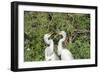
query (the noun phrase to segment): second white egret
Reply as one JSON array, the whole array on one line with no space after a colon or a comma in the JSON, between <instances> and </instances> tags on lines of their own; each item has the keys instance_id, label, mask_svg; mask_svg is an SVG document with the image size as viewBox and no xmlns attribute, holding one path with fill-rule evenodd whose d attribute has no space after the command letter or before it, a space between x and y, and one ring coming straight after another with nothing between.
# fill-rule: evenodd
<instances>
[{"instance_id":1,"label":"second white egret","mask_svg":"<svg viewBox=\"0 0 100 73\"><path fill-rule=\"evenodd\" d=\"M50 45L46 47L45 52L45 59L46 61L59 60L58 56L55 54L54 49L54 43L52 39L49 39L49 37L53 34L45 34L44 36L44 40L47 45Z\"/></svg>"},{"instance_id":2,"label":"second white egret","mask_svg":"<svg viewBox=\"0 0 100 73\"><path fill-rule=\"evenodd\" d=\"M57 52L58 54L61 58L61 60L73 60L73 58L72 54L67 48L63 48L62 45L64 44L61 44L65 41L66 37L66 32L64 31L60 31L58 34L63 36L63 38L59 40L58 44L58 48Z\"/></svg>"}]
</instances>

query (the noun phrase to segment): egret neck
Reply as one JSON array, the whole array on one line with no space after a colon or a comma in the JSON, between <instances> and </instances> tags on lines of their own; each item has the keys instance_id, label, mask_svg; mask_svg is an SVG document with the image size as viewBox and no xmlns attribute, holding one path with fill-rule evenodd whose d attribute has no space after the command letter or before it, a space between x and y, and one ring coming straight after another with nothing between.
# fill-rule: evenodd
<instances>
[{"instance_id":1,"label":"egret neck","mask_svg":"<svg viewBox=\"0 0 100 73\"><path fill-rule=\"evenodd\" d=\"M44 39L45 43L49 45L50 43L50 39L49 41L48 37L44 37Z\"/></svg>"},{"instance_id":2,"label":"egret neck","mask_svg":"<svg viewBox=\"0 0 100 73\"><path fill-rule=\"evenodd\" d=\"M66 34L62 34L63 38L59 40L58 45L58 55L60 55L63 48L62 46L64 46L62 44L66 38Z\"/></svg>"},{"instance_id":3,"label":"egret neck","mask_svg":"<svg viewBox=\"0 0 100 73\"><path fill-rule=\"evenodd\" d=\"M53 45L54 46L53 40L51 39L48 41L50 42L50 46L49 46L53 53L53 47L54 49Z\"/></svg>"}]
</instances>

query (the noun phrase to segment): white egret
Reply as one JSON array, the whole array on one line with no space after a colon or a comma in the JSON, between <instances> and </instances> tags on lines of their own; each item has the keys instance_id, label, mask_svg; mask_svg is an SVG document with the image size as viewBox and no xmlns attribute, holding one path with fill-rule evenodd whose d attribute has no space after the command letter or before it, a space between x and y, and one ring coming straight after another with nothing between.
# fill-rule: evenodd
<instances>
[{"instance_id":1,"label":"white egret","mask_svg":"<svg viewBox=\"0 0 100 73\"><path fill-rule=\"evenodd\" d=\"M44 36L44 40L47 45L50 45L46 47L45 52L45 60L47 61L58 60L59 59L55 53L54 50L54 43L52 39L50 39L48 38L52 35L50 34L45 34Z\"/></svg>"},{"instance_id":2,"label":"white egret","mask_svg":"<svg viewBox=\"0 0 100 73\"><path fill-rule=\"evenodd\" d=\"M58 34L63 36L63 38L59 40L58 44L57 48L58 46L57 54L58 52L58 54L61 58L61 60L73 60L73 58L72 54L67 48L63 48L62 45L63 41L64 42L66 38L66 32L64 31L60 31Z\"/></svg>"}]
</instances>

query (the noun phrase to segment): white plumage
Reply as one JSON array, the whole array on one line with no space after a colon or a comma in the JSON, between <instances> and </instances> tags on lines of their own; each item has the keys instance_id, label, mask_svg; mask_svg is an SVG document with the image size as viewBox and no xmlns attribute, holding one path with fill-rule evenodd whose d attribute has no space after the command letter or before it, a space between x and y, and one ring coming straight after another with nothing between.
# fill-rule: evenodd
<instances>
[{"instance_id":1,"label":"white plumage","mask_svg":"<svg viewBox=\"0 0 100 73\"><path fill-rule=\"evenodd\" d=\"M46 47L45 52L45 60L48 61L58 60L59 59L55 53L54 50L54 44L52 39L50 39L48 38L52 35L50 34L45 34L44 36L44 40L47 45L50 45Z\"/></svg>"},{"instance_id":2,"label":"white plumage","mask_svg":"<svg viewBox=\"0 0 100 73\"><path fill-rule=\"evenodd\" d=\"M61 60L68 60L66 61L70 60L74 60L73 59L72 53L66 48L63 48L62 45L63 41L64 42L66 38L66 32L64 31L62 31L58 34L63 36L63 38L59 40L58 44L58 48L57 52L60 57L61 57Z\"/></svg>"}]
</instances>

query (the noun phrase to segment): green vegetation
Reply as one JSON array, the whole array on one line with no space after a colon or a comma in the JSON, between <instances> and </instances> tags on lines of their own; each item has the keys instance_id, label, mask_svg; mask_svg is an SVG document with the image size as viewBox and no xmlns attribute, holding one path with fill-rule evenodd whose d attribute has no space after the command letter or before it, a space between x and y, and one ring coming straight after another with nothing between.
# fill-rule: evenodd
<instances>
[{"instance_id":1,"label":"green vegetation","mask_svg":"<svg viewBox=\"0 0 100 73\"><path fill-rule=\"evenodd\" d=\"M59 13L43 12L37 12L25 11L24 14L24 61L43 61L44 59L44 51L46 47L46 43L45 45L43 38L44 34L52 32L62 31L60 30L66 31L67 34L66 41L65 41L63 46L70 50L72 53L74 57L74 59L86 59L90 58L90 15L88 14L71 13ZM53 39L55 44L55 48L58 48L56 47L58 42L61 37L54 35L51 38ZM56 36L56 38L53 37Z\"/></svg>"}]
</instances>

